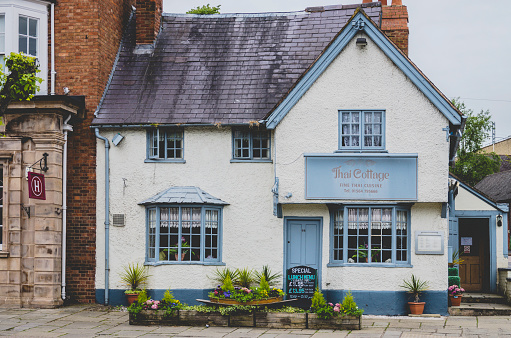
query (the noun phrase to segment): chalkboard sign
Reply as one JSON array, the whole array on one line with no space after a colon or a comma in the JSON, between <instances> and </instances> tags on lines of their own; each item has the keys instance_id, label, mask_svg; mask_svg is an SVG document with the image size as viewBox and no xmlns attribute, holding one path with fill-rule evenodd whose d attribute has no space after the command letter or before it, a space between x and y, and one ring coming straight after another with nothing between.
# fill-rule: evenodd
<instances>
[{"instance_id":1,"label":"chalkboard sign","mask_svg":"<svg viewBox=\"0 0 511 338\"><path fill-rule=\"evenodd\" d=\"M310 300L313 295L317 285L317 270L313 268L306 266L297 266L287 270L286 285L288 299L298 299L300 304L301 305L292 305L294 306L298 306L306 308L310 307Z\"/></svg>"}]
</instances>

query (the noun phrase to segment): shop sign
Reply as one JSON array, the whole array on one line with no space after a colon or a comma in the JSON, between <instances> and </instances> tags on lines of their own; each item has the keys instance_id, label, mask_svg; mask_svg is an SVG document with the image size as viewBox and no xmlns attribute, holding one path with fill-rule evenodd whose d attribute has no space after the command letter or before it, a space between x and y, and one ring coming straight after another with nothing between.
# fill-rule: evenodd
<instances>
[{"instance_id":1,"label":"shop sign","mask_svg":"<svg viewBox=\"0 0 511 338\"><path fill-rule=\"evenodd\" d=\"M29 198L35 199L46 200L45 193L45 179L43 174L40 174L32 172L28 172L28 182L29 194Z\"/></svg>"},{"instance_id":2,"label":"shop sign","mask_svg":"<svg viewBox=\"0 0 511 338\"><path fill-rule=\"evenodd\" d=\"M360 154L356 156L341 154L305 154L305 181L305 199L336 199L359 200L417 200L417 154L394 154L372 155Z\"/></svg>"},{"instance_id":3,"label":"shop sign","mask_svg":"<svg viewBox=\"0 0 511 338\"><path fill-rule=\"evenodd\" d=\"M311 299L314 293L317 283L317 270L311 267L307 266L297 266L287 270L286 284L287 288L287 294L289 299Z\"/></svg>"}]
</instances>

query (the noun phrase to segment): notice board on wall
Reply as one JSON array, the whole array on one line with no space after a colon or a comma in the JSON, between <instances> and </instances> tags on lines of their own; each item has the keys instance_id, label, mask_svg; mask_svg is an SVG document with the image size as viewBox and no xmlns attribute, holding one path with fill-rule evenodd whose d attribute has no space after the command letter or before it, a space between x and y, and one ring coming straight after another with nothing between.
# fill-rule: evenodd
<instances>
[{"instance_id":1,"label":"notice board on wall","mask_svg":"<svg viewBox=\"0 0 511 338\"><path fill-rule=\"evenodd\" d=\"M423 254L444 255L444 236L443 232L439 231L415 231L415 254Z\"/></svg>"}]
</instances>

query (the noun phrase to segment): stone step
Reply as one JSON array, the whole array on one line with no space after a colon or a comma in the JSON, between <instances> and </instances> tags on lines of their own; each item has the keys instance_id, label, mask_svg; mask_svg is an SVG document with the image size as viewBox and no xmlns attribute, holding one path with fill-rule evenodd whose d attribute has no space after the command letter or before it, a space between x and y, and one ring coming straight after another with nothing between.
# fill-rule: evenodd
<instances>
[{"instance_id":1,"label":"stone step","mask_svg":"<svg viewBox=\"0 0 511 338\"><path fill-rule=\"evenodd\" d=\"M497 294L483 293L471 293L465 292L461 300L462 303L478 303L501 304L506 304L506 299L502 296Z\"/></svg>"},{"instance_id":2,"label":"stone step","mask_svg":"<svg viewBox=\"0 0 511 338\"><path fill-rule=\"evenodd\" d=\"M460 306L450 307L448 311L451 316L511 316L511 306L506 304L484 303L464 303L462 302Z\"/></svg>"}]
</instances>

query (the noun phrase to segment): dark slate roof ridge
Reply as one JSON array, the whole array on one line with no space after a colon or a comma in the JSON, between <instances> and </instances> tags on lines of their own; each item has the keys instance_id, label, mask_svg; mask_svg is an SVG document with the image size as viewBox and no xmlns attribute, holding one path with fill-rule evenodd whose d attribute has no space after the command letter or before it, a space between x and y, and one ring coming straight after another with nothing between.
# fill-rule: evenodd
<instances>
[{"instance_id":1,"label":"dark slate roof ridge","mask_svg":"<svg viewBox=\"0 0 511 338\"><path fill-rule=\"evenodd\" d=\"M487 191L493 195L492 199L496 201L507 201L511 199L511 186L509 183L511 180L511 170L506 170L508 171L503 171L492 174L485 177L479 182L476 185L477 189Z\"/></svg>"}]
</instances>

